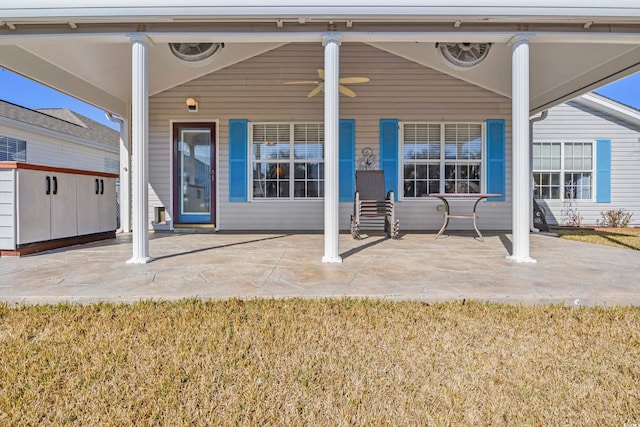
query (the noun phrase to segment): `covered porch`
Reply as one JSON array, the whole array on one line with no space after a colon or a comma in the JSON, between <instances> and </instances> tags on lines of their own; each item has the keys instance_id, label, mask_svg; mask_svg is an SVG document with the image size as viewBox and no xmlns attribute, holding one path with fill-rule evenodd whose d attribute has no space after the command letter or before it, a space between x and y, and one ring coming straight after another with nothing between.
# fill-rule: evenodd
<instances>
[{"instance_id":1,"label":"covered porch","mask_svg":"<svg viewBox=\"0 0 640 427\"><path fill-rule=\"evenodd\" d=\"M141 300L170 300L188 298L220 299L231 298L245 299L290 297L311 298L361 297L397 300L411 299L427 302L469 299L507 303L574 305L576 298L583 305L639 305L640 261L636 251L564 240L551 235L531 235L531 253L540 263L512 263L504 258L511 252L512 235L500 232L485 232L485 243L475 239L472 232L451 232L447 238L435 240L435 233L407 233L399 240L388 239L381 235L372 235L360 241L353 241L349 234L340 234L339 243L344 264L329 265L316 262L322 255L323 234L283 233L179 233L157 232L150 234L150 249L155 255L154 262L141 266L123 265L132 252L132 234L120 235L113 241L92 243L19 258L0 259L0 300L9 303L91 303L100 301L131 302Z\"/></svg>"},{"instance_id":2,"label":"covered porch","mask_svg":"<svg viewBox=\"0 0 640 427\"><path fill-rule=\"evenodd\" d=\"M121 175L126 190L131 177L131 208L123 202L125 230L133 230L130 263L144 264L163 255L149 250L149 167L149 97L255 57L286 44L315 43L323 48L323 121L325 136L323 218L323 251L318 258L327 263L341 262L349 246L339 234L339 169L338 147L341 104L339 88L341 51L346 43L361 43L450 76L508 99L510 108L502 114L510 119L505 141L511 156L501 158L511 172L501 180L502 188L488 188L491 184L483 181L486 190L503 194L511 209L512 242L505 254L513 261L526 263L536 261L530 254L531 200L530 117L552 106L634 72L640 69L639 9L620 1L603 10L599 7L547 4L530 7L506 1L495 7L456 5L445 7L408 0L383 6L362 6L358 1L314 7L278 1L257 9L241 2L232 8L218 1L205 8L194 4L180 4L178 8L156 6L142 0L131 4L96 3L92 8L53 9L30 7L3 10L0 45L1 65L101 107L123 118ZM442 44L491 46L491 53L476 67L452 66L443 61L434 45ZM217 43L225 46L221 54L199 66L177 62L168 49L172 43ZM214 122L223 114L216 111L209 118ZM166 126L175 117L165 117ZM170 167L170 161L155 168ZM456 119L441 117L442 122ZM487 160L483 167L493 167Z\"/></svg>"}]
</instances>

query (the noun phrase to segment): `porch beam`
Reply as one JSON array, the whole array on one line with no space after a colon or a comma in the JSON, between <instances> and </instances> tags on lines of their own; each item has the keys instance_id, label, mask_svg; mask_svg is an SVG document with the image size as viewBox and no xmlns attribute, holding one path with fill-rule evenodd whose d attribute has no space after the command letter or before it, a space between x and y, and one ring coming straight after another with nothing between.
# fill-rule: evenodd
<instances>
[{"instance_id":1,"label":"porch beam","mask_svg":"<svg viewBox=\"0 0 640 427\"><path fill-rule=\"evenodd\" d=\"M529 105L529 39L525 36L517 35L512 40L512 176L513 185L512 190L512 255L506 258L512 261L522 263L532 263L536 261L530 257L530 218L532 214L530 207L530 182L531 169L530 162Z\"/></svg>"},{"instance_id":2,"label":"porch beam","mask_svg":"<svg viewBox=\"0 0 640 427\"><path fill-rule=\"evenodd\" d=\"M449 42L479 42L506 43L522 24L494 24L488 28L486 24L478 25L463 23L459 30L451 32L452 23L419 23L413 25L409 23L374 23L358 22L356 27L349 28L343 23L335 22L339 27L341 42L361 42L365 43L392 42L420 42L431 43L445 40ZM176 42L209 42L213 40L226 43L267 43L320 42L326 34L326 23L286 24L284 28L278 28L272 24L218 23L214 32L200 24L182 25L157 23L153 25L154 30L143 33L156 44ZM640 31L632 23L623 26L607 25L593 26L587 32L580 24L544 26L530 24L528 31L536 35L528 42L549 44L586 43L626 45L637 46L640 41ZM31 31L24 33L9 32L0 30L0 46L24 45L27 50L30 43L39 37L46 37L47 41L68 42L71 38L75 41L91 43L110 44L130 43L129 36L135 29L135 25L112 25L107 32L103 26L91 28L90 24L73 31L66 24L59 29L48 26L41 28L30 26Z\"/></svg>"},{"instance_id":3,"label":"porch beam","mask_svg":"<svg viewBox=\"0 0 640 427\"><path fill-rule=\"evenodd\" d=\"M339 137L339 47L342 39L337 35L323 36L323 45L325 49L324 66L324 123L325 145L324 216L324 235L325 251L321 262L328 263L339 263L343 261L339 254L339 153L338 149Z\"/></svg>"},{"instance_id":4,"label":"porch beam","mask_svg":"<svg viewBox=\"0 0 640 427\"><path fill-rule=\"evenodd\" d=\"M132 111L131 116L132 152L132 197L133 257L126 262L132 264L146 264L152 259L149 255L148 232L148 79L148 48L151 42L148 38L142 35L135 35L130 37L132 45Z\"/></svg>"}]
</instances>

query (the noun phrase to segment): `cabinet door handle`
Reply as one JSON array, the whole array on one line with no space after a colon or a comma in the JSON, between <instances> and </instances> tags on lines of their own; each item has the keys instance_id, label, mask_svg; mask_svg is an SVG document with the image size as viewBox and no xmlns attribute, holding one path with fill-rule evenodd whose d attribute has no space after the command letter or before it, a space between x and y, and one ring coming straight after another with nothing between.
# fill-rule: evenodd
<instances>
[{"instance_id":1,"label":"cabinet door handle","mask_svg":"<svg viewBox=\"0 0 640 427\"><path fill-rule=\"evenodd\" d=\"M95 194L99 194L99 181L96 177L95 182Z\"/></svg>"},{"instance_id":2,"label":"cabinet door handle","mask_svg":"<svg viewBox=\"0 0 640 427\"><path fill-rule=\"evenodd\" d=\"M102 179L100 179L100 194L104 194L104 180Z\"/></svg>"},{"instance_id":3,"label":"cabinet door handle","mask_svg":"<svg viewBox=\"0 0 640 427\"><path fill-rule=\"evenodd\" d=\"M58 191L58 183L57 178L55 175L53 178L53 194L56 195Z\"/></svg>"},{"instance_id":4,"label":"cabinet door handle","mask_svg":"<svg viewBox=\"0 0 640 427\"><path fill-rule=\"evenodd\" d=\"M51 193L51 178L50 176L46 176L46 195L52 194Z\"/></svg>"}]
</instances>

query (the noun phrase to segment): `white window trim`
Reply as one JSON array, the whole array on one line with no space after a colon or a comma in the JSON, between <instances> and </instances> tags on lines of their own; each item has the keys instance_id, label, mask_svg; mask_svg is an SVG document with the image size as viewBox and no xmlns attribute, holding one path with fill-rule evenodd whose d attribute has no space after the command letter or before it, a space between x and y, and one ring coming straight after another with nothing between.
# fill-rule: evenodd
<instances>
[{"instance_id":1,"label":"white window trim","mask_svg":"<svg viewBox=\"0 0 640 427\"><path fill-rule=\"evenodd\" d=\"M597 176L597 140L575 139L560 140L558 139L546 139L535 139L532 144L561 143L561 170L559 171L560 175L560 191L561 197L558 199L535 199L538 200L543 200L549 202L563 202L570 200L578 203L585 202L596 202ZM591 144L592 148L592 152L591 185L591 197L588 199L566 199L565 196L564 186L565 162L565 144ZM559 172L552 170L541 170L540 172ZM532 167L531 171L532 175L537 171Z\"/></svg>"},{"instance_id":2,"label":"white window trim","mask_svg":"<svg viewBox=\"0 0 640 427\"><path fill-rule=\"evenodd\" d=\"M290 122L284 121L255 121L257 122L248 121L248 148L247 153L248 157L247 168L247 192L249 202L262 203L285 203L290 202L311 203L324 202L324 197L311 198L294 196L294 187L295 179L290 176L290 189L288 198L275 197L271 198L256 198L253 194L253 165L254 163L252 150L254 125L288 125L290 129L289 141L292 155L294 151L294 138L293 134L295 125L324 125L324 122L318 121L294 121ZM324 165L325 161L324 151L326 147L323 140L323 158L319 162ZM287 161L291 164L296 163L294 158L290 157Z\"/></svg>"},{"instance_id":3,"label":"white window trim","mask_svg":"<svg viewBox=\"0 0 640 427\"><path fill-rule=\"evenodd\" d=\"M13 161L17 162L28 163L28 141L25 139L18 138L2 134L0 138L6 138L7 142L7 147L8 149L8 146L9 140L13 140L15 142L16 146L20 143L24 143L24 160L17 160L15 159L11 160L7 159L7 161ZM4 153L8 154L6 155L13 154L15 158L17 152L9 153L8 150L3 150L3 154Z\"/></svg>"},{"instance_id":4,"label":"white window trim","mask_svg":"<svg viewBox=\"0 0 640 427\"><path fill-rule=\"evenodd\" d=\"M398 200L405 202L413 202L424 203L425 201L440 202L434 198L426 197L404 197L404 166L405 162L404 155L404 129L405 125L423 124L432 125L439 125L442 129L440 137L441 151L441 157L438 161L440 166L440 177L444 176L444 170L447 159L443 159L442 156L445 152L444 148L445 140L444 125L480 125L481 131L481 153L480 166L481 170L480 185L480 192L485 194L486 190L486 135L485 122L477 121L457 121L453 122L435 121L400 121L399 124L398 163ZM441 177L440 191L444 192L442 189L444 182Z\"/></svg>"}]
</instances>

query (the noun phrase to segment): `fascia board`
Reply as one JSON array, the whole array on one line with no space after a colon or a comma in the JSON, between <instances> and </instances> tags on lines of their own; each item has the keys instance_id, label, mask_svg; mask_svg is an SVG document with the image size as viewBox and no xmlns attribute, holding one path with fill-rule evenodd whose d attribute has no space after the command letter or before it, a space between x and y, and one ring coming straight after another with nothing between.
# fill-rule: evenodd
<instances>
[{"instance_id":1,"label":"fascia board","mask_svg":"<svg viewBox=\"0 0 640 427\"><path fill-rule=\"evenodd\" d=\"M0 15L6 21L88 18L106 18L114 21L132 18L151 17L155 19L194 18L205 16L218 17L285 17L294 16L331 19L340 17L378 19L391 19L399 17L418 19L445 17L493 17L497 19L508 19L522 17L556 18L560 17L619 18L640 18L640 7L636 0L617 0L604 3L599 0L543 0L524 2L517 0L499 0L487 1L451 0L447 1L403 0L375 2L364 0L323 0L322 4L288 0L273 1L235 0L231 6L227 0L92 0L90 7L84 0L58 0L53 8L50 0L22 1L21 6L0 7Z\"/></svg>"}]
</instances>

